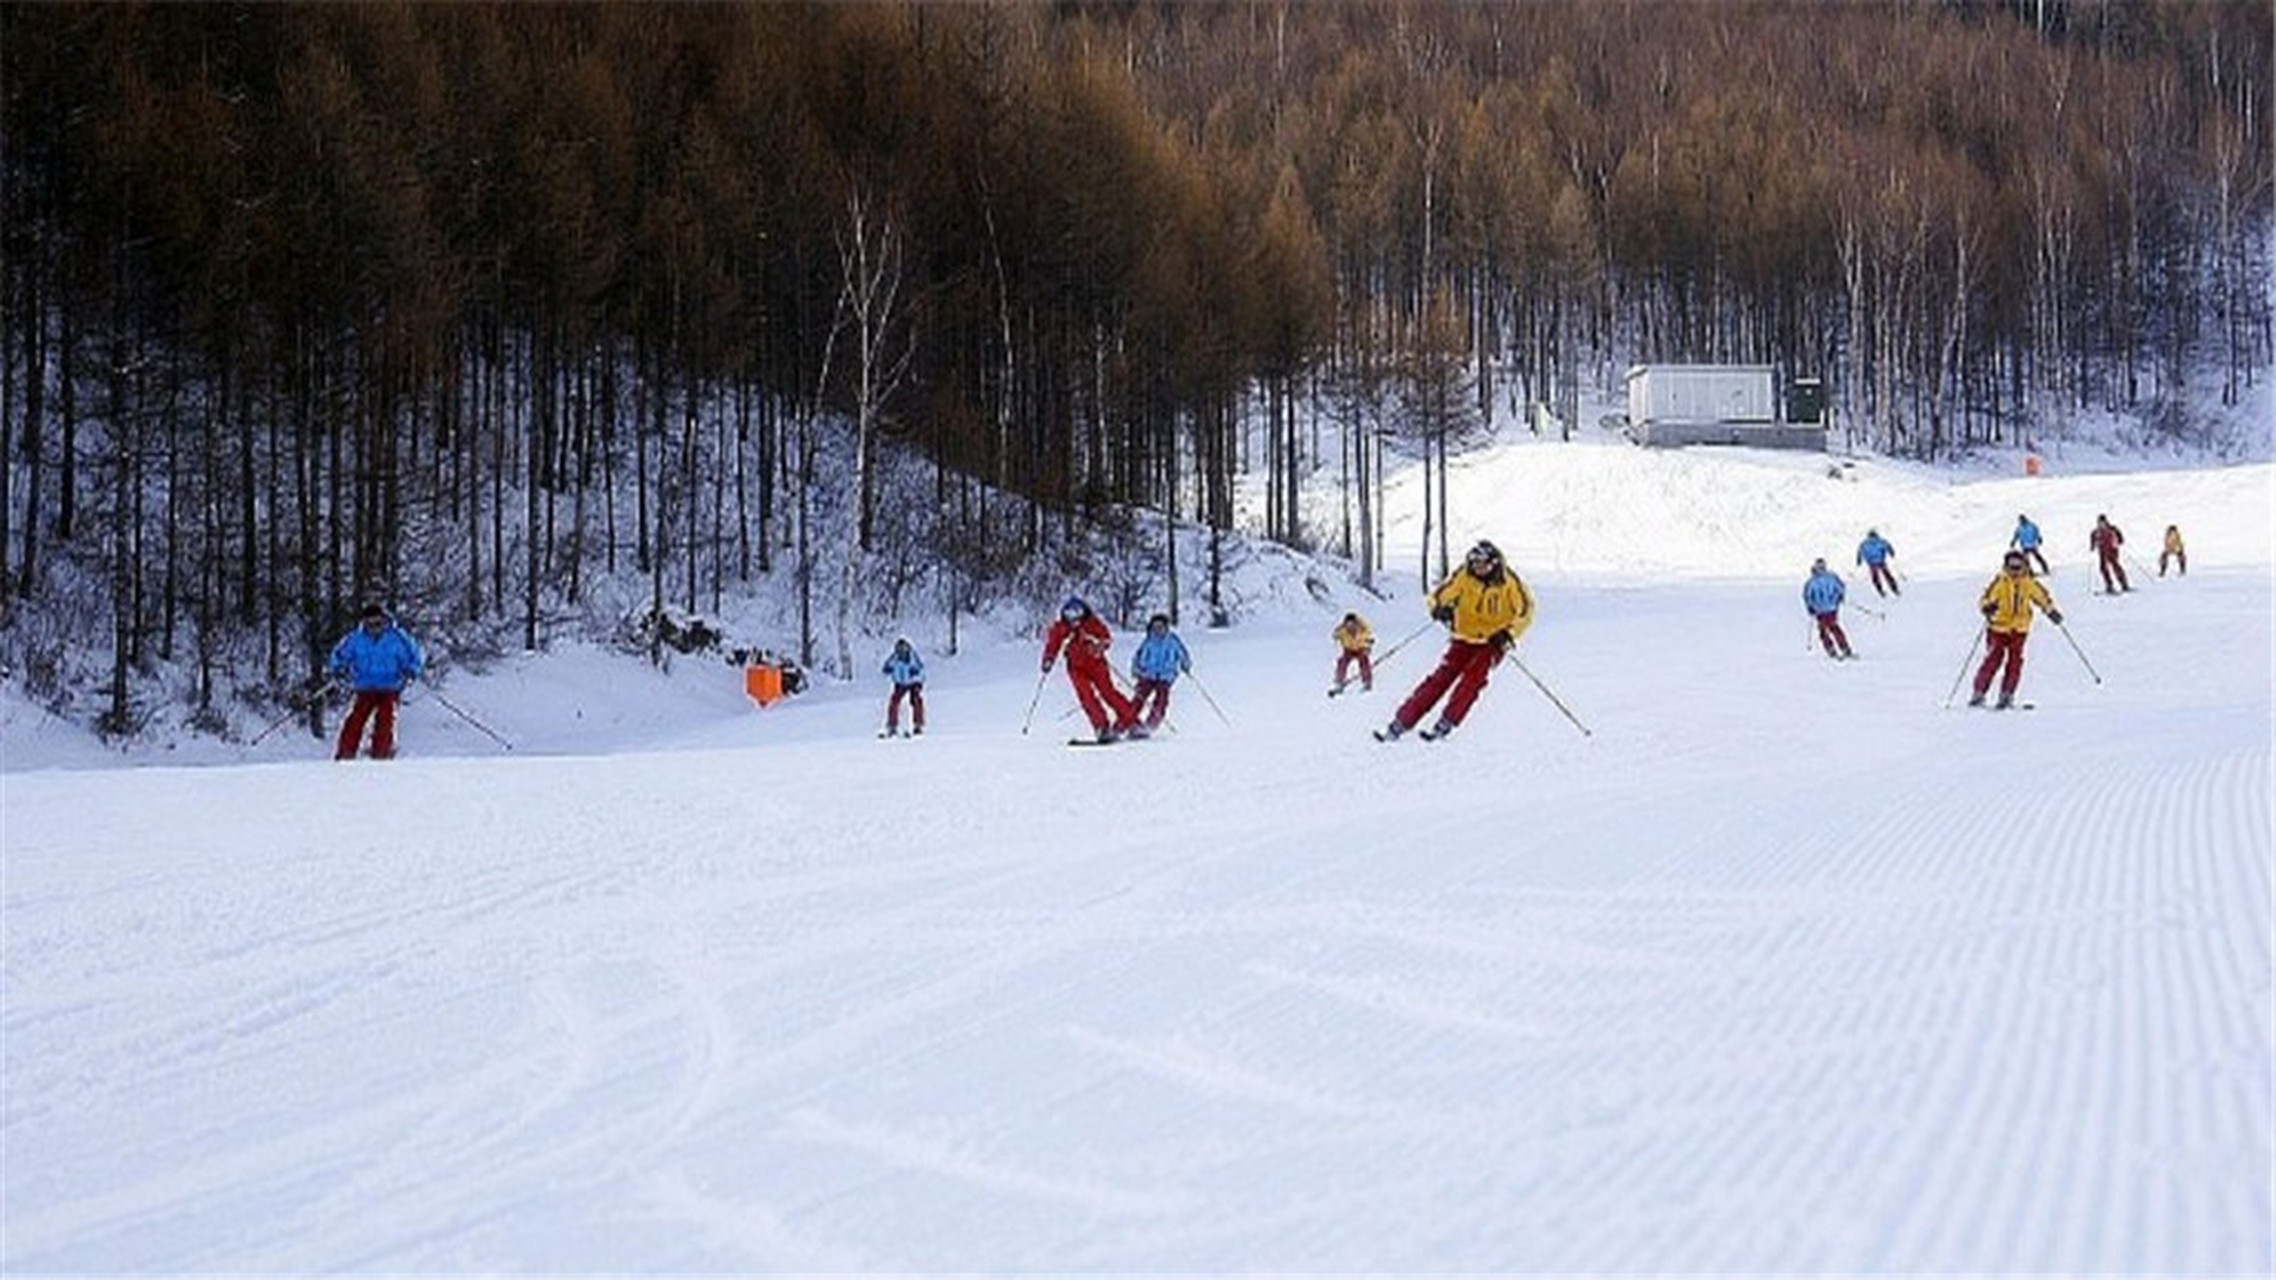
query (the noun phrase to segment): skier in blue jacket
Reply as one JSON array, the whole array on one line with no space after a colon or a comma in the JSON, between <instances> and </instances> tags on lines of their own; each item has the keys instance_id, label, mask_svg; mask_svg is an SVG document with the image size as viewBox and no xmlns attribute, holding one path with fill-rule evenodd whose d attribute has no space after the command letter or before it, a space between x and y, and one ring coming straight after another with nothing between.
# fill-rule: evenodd
<instances>
[{"instance_id":1,"label":"skier in blue jacket","mask_svg":"<svg viewBox=\"0 0 2276 1280\"><path fill-rule=\"evenodd\" d=\"M888 702L886 725L880 736L891 737L897 735L899 710L905 697L911 708L911 736L921 736L924 731L925 710L923 698L924 664L908 638L903 636L897 639L893 650L882 665L882 671L893 681L893 689Z\"/></svg>"},{"instance_id":2,"label":"skier in blue jacket","mask_svg":"<svg viewBox=\"0 0 2276 1280\"><path fill-rule=\"evenodd\" d=\"M1871 583L1879 596L1902 594L1889 562L1896 554L1893 545L1880 535L1876 529L1869 529L1868 533L1857 549L1856 563L1868 568Z\"/></svg>"},{"instance_id":3,"label":"skier in blue jacket","mask_svg":"<svg viewBox=\"0 0 2276 1280\"><path fill-rule=\"evenodd\" d=\"M395 753L394 720L401 691L423 673L423 656L418 647L378 603L362 608L358 626L340 639L331 654L328 669L334 682L351 688L354 702L340 729L334 759L351 760L357 756L367 719L373 722L370 753L373 759L390 759Z\"/></svg>"},{"instance_id":4,"label":"skier in blue jacket","mask_svg":"<svg viewBox=\"0 0 2276 1280\"><path fill-rule=\"evenodd\" d=\"M2040 550L2043 538L2039 528L2026 514L2019 514L2017 524L2011 539L2011 548L2020 551L2031 561L2035 561L2040 575L2052 572Z\"/></svg>"},{"instance_id":5,"label":"skier in blue jacket","mask_svg":"<svg viewBox=\"0 0 2276 1280\"><path fill-rule=\"evenodd\" d=\"M1190 656L1181 639L1172 631L1167 614L1155 613L1149 620L1144 638L1133 655L1131 671L1135 687L1132 716L1148 733L1159 727L1165 717L1171 687L1180 675L1191 672Z\"/></svg>"},{"instance_id":6,"label":"skier in blue jacket","mask_svg":"<svg viewBox=\"0 0 2276 1280\"><path fill-rule=\"evenodd\" d=\"M1846 594L1842 580L1828 568L1824 559L1820 558L1813 562L1810 575L1803 588L1802 598L1806 608L1815 620L1817 639L1828 656L1837 659L1847 659L1855 657L1838 619L1838 612Z\"/></svg>"}]
</instances>

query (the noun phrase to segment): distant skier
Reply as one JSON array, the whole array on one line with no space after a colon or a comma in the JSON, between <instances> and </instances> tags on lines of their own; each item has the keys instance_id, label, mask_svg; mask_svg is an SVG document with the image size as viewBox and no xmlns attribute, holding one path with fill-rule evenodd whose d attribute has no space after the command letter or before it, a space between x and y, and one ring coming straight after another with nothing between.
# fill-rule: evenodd
<instances>
[{"instance_id":1,"label":"distant skier","mask_svg":"<svg viewBox=\"0 0 2276 1280\"><path fill-rule=\"evenodd\" d=\"M367 720L372 723L370 757L386 760L395 756L395 716L401 692L423 673L423 657L418 646L377 603L369 603L360 610L359 623L336 643L327 666L333 680L353 690L353 703L339 730L334 759L343 761L357 758Z\"/></svg>"},{"instance_id":2,"label":"distant skier","mask_svg":"<svg viewBox=\"0 0 2276 1280\"><path fill-rule=\"evenodd\" d=\"M2176 525L2167 525L2158 562L2158 577L2163 578L2166 574L2169 560L2177 563L2179 576L2186 576L2187 568L2186 552L2181 534Z\"/></svg>"},{"instance_id":3,"label":"distant skier","mask_svg":"<svg viewBox=\"0 0 2276 1280\"><path fill-rule=\"evenodd\" d=\"M1363 693L1372 689L1372 651L1374 640L1371 630L1363 618L1355 612L1347 612L1331 635L1340 647L1329 695L1339 695L1349 684L1348 672L1356 664Z\"/></svg>"},{"instance_id":4,"label":"distant skier","mask_svg":"<svg viewBox=\"0 0 2276 1280\"><path fill-rule=\"evenodd\" d=\"M1114 687L1113 674L1105 656L1113 641L1110 629L1080 597L1070 596L1063 604L1058 618L1047 631L1042 658L1042 671L1051 671L1063 649L1066 653L1068 680L1100 743L1112 742L1127 733L1134 723L1134 706Z\"/></svg>"},{"instance_id":5,"label":"distant skier","mask_svg":"<svg viewBox=\"0 0 2276 1280\"><path fill-rule=\"evenodd\" d=\"M924 733L925 709L923 694L925 671L922 659L906 636L897 638L894 648L882 665L881 671L891 679L893 687L889 698L885 727L881 736L892 737L898 734L899 710L905 698L908 702L911 715L911 736L920 736Z\"/></svg>"},{"instance_id":6,"label":"distant skier","mask_svg":"<svg viewBox=\"0 0 2276 1280\"><path fill-rule=\"evenodd\" d=\"M1168 615L1156 612L1148 621L1146 633L1133 655L1131 669L1134 688L1132 717L1146 734L1158 729L1165 717L1172 685L1182 675L1191 672L1190 656L1184 643L1171 628Z\"/></svg>"},{"instance_id":7,"label":"distant skier","mask_svg":"<svg viewBox=\"0 0 2276 1280\"><path fill-rule=\"evenodd\" d=\"M1447 701L1434 726L1421 732L1426 741L1443 737L1461 724L1488 681L1491 670L1533 621L1534 605L1530 594L1492 542L1481 540L1466 553L1464 564L1428 597L1432 618L1450 627L1449 645L1437 668L1422 680L1376 737L1383 741L1393 741L1415 726L1443 695Z\"/></svg>"},{"instance_id":8,"label":"distant skier","mask_svg":"<svg viewBox=\"0 0 2276 1280\"><path fill-rule=\"evenodd\" d=\"M1815 620L1818 641L1828 657L1845 660L1855 656L1837 616L1845 597L1845 587L1841 579L1829 569L1823 557L1812 563L1810 574L1802 589L1802 598L1807 610Z\"/></svg>"},{"instance_id":9,"label":"distant skier","mask_svg":"<svg viewBox=\"0 0 2276 1280\"><path fill-rule=\"evenodd\" d=\"M1871 582L1878 596L1901 595L1901 591L1889 562L1895 555L1895 548L1874 529L1869 529L1868 533L1857 549L1856 563L1868 568Z\"/></svg>"},{"instance_id":10,"label":"distant skier","mask_svg":"<svg viewBox=\"0 0 2276 1280\"><path fill-rule=\"evenodd\" d=\"M2038 572L2043 574L2051 571L2040 549L2043 539L2040 529L2027 515L2019 514L2016 527L2011 537L2011 548L2018 550L2031 560L2036 562Z\"/></svg>"},{"instance_id":11,"label":"distant skier","mask_svg":"<svg viewBox=\"0 0 2276 1280\"><path fill-rule=\"evenodd\" d=\"M1997 708L2010 708L2021 677L2025 644L2035 607L2045 610L2050 620L2060 627L2063 617L2046 588L2031 575L2024 553L2013 549L2004 555L2001 573L1990 582L1979 597L1979 608L1986 621L1985 657L1974 678L1970 707L1982 707L1993 679L2004 663Z\"/></svg>"},{"instance_id":12,"label":"distant skier","mask_svg":"<svg viewBox=\"0 0 2276 1280\"><path fill-rule=\"evenodd\" d=\"M2095 528L2090 533L2090 548L2096 552L2105 594L2117 594L2131 589L2121 558L2124 537L2119 528L2111 524L2106 515L2098 515Z\"/></svg>"}]
</instances>

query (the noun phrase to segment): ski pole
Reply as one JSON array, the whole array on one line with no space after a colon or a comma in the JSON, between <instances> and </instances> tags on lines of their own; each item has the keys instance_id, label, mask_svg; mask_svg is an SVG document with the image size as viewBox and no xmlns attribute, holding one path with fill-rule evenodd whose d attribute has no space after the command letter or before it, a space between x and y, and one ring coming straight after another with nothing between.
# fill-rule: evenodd
<instances>
[{"instance_id":1,"label":"ski pole","mask_svg":"<svg viewBox=\"0 0 2276 1280\"><path fill-rule=\"evenodd\" d=\"M1853 601L1848 602L1848 606L1866 615L1882 621L1886 621L1886 615L1883 611L1857 603Z\"/></svg>"},{"instance_id":2,"label":"ski pole","mask_svg":"<svg viewBox=\"0 0 2276 1280\"><path fill-rule=\"evenodd\" d=\"M335 681L329 678L313 690L300 705L291 707L281 716L271 722L247 743L248 747L257 745L286 723L306 712L310 706L320 702L332 691Z\"/></svg>"},{"instance_id":3,"label":"ski pole","mask_svg":"<svg viewBox=\"0 0 2276 1280\"><path fill-rule=\"evenodd\" d=\"M1436 624L1436 619L1430 619L1396 643L1383 653L1374 657L1373 662L1378 666L1386 662L1399 651Z\"/></svg>"},{"instance_id":4,"label":"ski pole","mask_svg":"<svg viewBox=\"0 0 2276 1280\"><path fill-rule=\"evenodd\" d=\"M438 690L430 687L428 691L430 697L445 708L508 750L513 750L514 745L481 721L451 701Z\"/></svg>"},{"instance_id":5,"label":"ski pole","mask_svg":"<svg viewBox=\"0 0 2276 1280\"><path fill-rule=\"evenodd\" d=\"M1020 731L1025 736L1029 731L1044 685L1050 674L1050 669L1047 665L1040 673Z\"/></svg>"},{"instance_id":6,"label":"ski pole","mask_svg":"<svg viewBox=\"0 0 2276 1280\"><path fill-rule=\"evenodd\" d=\"M1950 707L1970 667L1973 663L1978 648L1982 644L1983 632L1979 629L1973 636L1969 650L1942 705L1946 708Z\"/></svg>"},{"instance_id":7,"label":"ski pole","mask_svg":"<svg viewBox=\"0 0 2276 1280\"><path fill-rule=\"evenodd\" d=\"M2067 626L2060 622L2055 622L2056 629L2062 634L2097 685L2101 685L2103 681L2076 641L2068 631Z\"/></svg>"},{"instance_id":8,"label":"ski pole","mask_svg":"<svg viewBox=\"0 0 2276 1280\"><path fill-rule=\"evenodd\" d=\"M1230 729L1231 724L1229 719L1202 682L1198 674L1190 671L1186 673L1194 682L1196 689L1224 724Z\"/></svg>"},{"instance_id":9,"label":"ski pole","mask_svg":"<svg viewBox=\"0 0 2276 1280\"><path fill-rule=\"evenodd\" d=\"M1586 737L1593 737L1592 733L1573 713L1552 690L1533 673L1513 652L1509 659L1556 708L1570 722Z\"/></svg>"}]
</instances>

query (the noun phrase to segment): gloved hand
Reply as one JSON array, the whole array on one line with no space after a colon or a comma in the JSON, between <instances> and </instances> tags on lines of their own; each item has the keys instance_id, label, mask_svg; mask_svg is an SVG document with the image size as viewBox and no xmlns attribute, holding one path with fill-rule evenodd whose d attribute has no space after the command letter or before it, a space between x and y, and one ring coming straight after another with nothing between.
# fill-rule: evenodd
<instances>
[{"instance_id":1,"label":"gloved hand","mask_svg":"<svg viewBox=\"0 0 2276 1280\"><path fill-rule=\"evenodd\" d=\"M1997 606L1995 603L1986 601L1981 605L1980 610L1983 616L1988 619L1993 618L1997 612Z\"/></svg>"},{"instance_id":2,"label":"gloved hand","mask_svg":"<svg viewBox=\"0 0 2276 1280\"><path fill-rule=\"evenodd\" d=\"M1051 660L1046 660L1041 665L1041 671L1046 674L1052 671L1055 666L1055 662Z\"/></svg>"},{"instance_id":3,"label":"gloved hand","mask_svg":"<svg viewBox=\"0 0 2276 1280\"><path fill-rule=\"evenodd\" d=\"M2051 621L2058 626L2062 625L2063 619L2062 613L2058 610L2051 608L2048 611L2048 615Z\"/></svg>"},{"instance_id":4,"label":"gloved hand","mask_svg":"<svg viewBox=\"0 0 2276 1280\"><path fill-rule=\"evenodd\" d=\"M1497 654L1506 652L1514 642L1514 638L1508 629L1504 628L1493 633L1488 639L1489 644Z\"/></svg>"},{"instance_id":5,"label":"gloved hand","mask_svg":"<svg viewBox=\"0 0 2276 1280\"><path fill-rule=\"evenodd\" d=\"M1454 606L1441 604L1433 608L1430 615L1434 621L1444 624L1451 624L1455 616Z\"/></svg>"}]
</instances>

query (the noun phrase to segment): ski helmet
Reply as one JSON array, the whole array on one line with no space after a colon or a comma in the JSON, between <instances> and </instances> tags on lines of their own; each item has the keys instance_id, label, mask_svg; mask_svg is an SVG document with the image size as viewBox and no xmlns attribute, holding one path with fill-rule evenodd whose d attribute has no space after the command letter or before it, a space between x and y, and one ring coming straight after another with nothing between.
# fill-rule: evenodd
<instances>
[{"instance_id":1,"label":"ski helmet","mask_svg":"<svg viewBox=\"0 0 2276 1280\"><path fill-rule=\"evenodd\" d=\"M1087 604L1078 596L1071 595L1063 603L1060 609L1060 616L1071 621L1079 619L1089 612Z\"/></svg>"}]
</instances>

